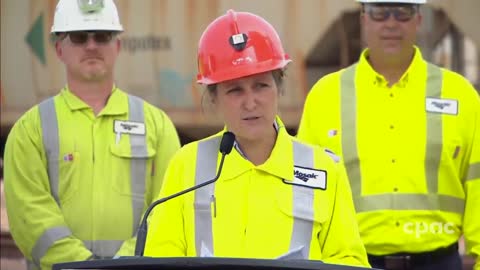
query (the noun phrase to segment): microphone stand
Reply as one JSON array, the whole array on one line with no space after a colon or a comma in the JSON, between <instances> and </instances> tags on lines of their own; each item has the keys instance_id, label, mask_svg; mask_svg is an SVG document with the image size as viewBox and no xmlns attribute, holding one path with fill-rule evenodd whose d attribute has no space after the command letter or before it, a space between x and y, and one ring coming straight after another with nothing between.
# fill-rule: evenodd
<instances>
[{"instance_id":1,"label":"microphone stand","mask_svg":"<svg viewBox=\"0 0 480 270\"><path fill-rule=\"evenodd\" d=\"M189 188L179 192L158 200L152 203L147 209L143 217L140 225L137 232L137 236L135 250L135 256L143 256L148 228L147 221L148 216L155 206L182 195L210 184L216 181L219 177L222 170L223 165L226 155L230 153L235 139L233 133L229 132L225 132L224 137L226 137L225 144L222 137L221 147L229 149L227 150L221 150L222 155L219 167L216 176L212 179L195 186Z\"/></svg>"}]
</instances>

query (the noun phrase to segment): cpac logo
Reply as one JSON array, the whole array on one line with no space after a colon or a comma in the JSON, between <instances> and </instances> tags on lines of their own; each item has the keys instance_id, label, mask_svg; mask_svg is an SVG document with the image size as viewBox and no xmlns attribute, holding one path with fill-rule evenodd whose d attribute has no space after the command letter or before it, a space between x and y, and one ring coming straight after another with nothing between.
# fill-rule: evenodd
<instances>
[{"instance_id":1,"label":"cpac logo","mask_svg":"<svg viewBox=\"0 0 480 270\"><path fill-rule=\"evenodd\" d=\"M294 171L294 176L303 181L306 182L311 179L316 179L318 175L314 173L310 173L308 174L301 172L297 170Z\"/></svg>"},{"instance_id":2,"label":"cpac logo","mask_svg":"<svg viewBox=\"0 0 480 270\"><path fill-rule=\"evenodd\" d=\"M419 238L425 234L454 234L456 231L456 226L452 223L448 222L448 223L435 222L431 223L421 222L406 222L403 227L404 232L408 234L415 234L415 238Z\"/></svg>"},{"instance_id":3,"label":"cpac logo","mask_svg":"<svg viewBox=\"0 0 480 270\"><path fill-rule=\"evenodd\" d=\"M134 128L138 128L138 125L134 124L121 123L120 125L122 125L120 126L126 130L130 130L129 131L133 129Z\"/></svg>"},{"instance_id":4,"label":"cpac logo","mask_svg":"<svg viewBox=\"0 0 480 270\"><path fill-rule=\"evenodd\" d=\"M450 106L451 104L447 102L443 102L443 103L435 101L432 101L431 104L440 109L443 109Z\"/></svg>"}]
</instances>

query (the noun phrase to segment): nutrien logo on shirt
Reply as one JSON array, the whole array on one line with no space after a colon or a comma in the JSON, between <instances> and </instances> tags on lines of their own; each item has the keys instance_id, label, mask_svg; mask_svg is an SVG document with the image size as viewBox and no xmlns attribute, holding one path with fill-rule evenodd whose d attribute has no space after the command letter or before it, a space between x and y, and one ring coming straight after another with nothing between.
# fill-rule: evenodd
<instances>
[{"instance_id":1,"label":"nutrien logo on shirt","mask_svg":"<svg viewBox=\"0 0 480 270\"><path fill-rule=\"evenodd\" d=\"M298 171L300 170L295 170L294 172L294 176L303 181L306 182L311 179L317 179L317 177L318 175L314 173L309 173L309 174Z\"/></svg>"}]
</instances>

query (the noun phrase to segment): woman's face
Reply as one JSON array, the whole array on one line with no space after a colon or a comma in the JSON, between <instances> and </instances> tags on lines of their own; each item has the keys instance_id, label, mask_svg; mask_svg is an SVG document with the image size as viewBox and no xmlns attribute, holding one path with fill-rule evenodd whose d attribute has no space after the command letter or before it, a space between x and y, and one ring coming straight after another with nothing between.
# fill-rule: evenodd
<instances>
[{"instance_id":1,"label":"woman's face","mask_svg":"<svg viewBox=\"0 0 480 270\"><path fill-rule=\"evenodd\" d=\"M271 71L233 80L222 82L217 85L216 95L212 98L216 111L222 115L228 130L233 132L238 140L257 140L265 137L271 134L278 107L278 89Z\"/></svg>"}]
</instances>

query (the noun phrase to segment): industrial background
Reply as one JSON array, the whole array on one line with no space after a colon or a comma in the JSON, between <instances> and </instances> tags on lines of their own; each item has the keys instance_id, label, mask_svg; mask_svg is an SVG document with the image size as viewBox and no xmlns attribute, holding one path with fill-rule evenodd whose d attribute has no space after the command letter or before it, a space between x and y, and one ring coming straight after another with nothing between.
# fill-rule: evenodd
<instances>
[{"instance_id":1,"label":"industrial background","mask_svg":"<svg viewBox=\"0 0 480 270\"><path fill-rule=\"evenodd\" d=\"M294 61L288 68L286 93L281 99L280 114L290 132L294 134L300 119L304 100L310 88L321 76L356 62L363 47L359 18L359 5L352 0L116 0L122 23L126 31L121 35L123 50L118 60L116 71L117 85L128 92L144 98L167 112L175 124L183 143L198 139L214 133L221 129L221 120L202 108L201 102L203 89L195 83L196 73L196 53L198 41L202 32L213 19L231 9L256 13L272 23L277 30L287 52ZM13 123L28 109L42 100L57 93L65 84L63 65L56 58L53 44L49 33L57 0L1 0L1 68L0 91L1 115L0 149L2 158L6 138ZM424 21L417 41L426 59L465 75L480 90L480 16L480 0L429 0L429 4L421 10ZM1 269L25 269L23 259L10 236L5 210L2 180L1 185ZM465 256L465 269L471 269L472 260Z\"/></svg>"}]
</instances>

